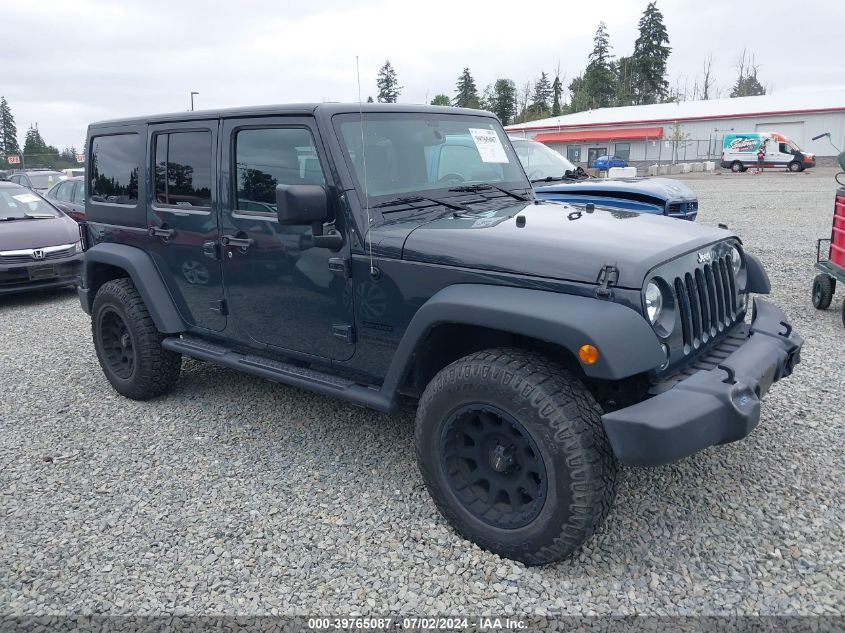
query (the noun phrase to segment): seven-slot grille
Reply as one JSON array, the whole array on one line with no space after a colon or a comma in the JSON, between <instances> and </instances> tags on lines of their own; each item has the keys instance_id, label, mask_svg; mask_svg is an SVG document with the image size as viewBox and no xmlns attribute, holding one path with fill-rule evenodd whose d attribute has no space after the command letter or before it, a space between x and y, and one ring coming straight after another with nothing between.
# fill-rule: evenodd
<instances>
[{"instance_id":1,"label":"seven-slot grille","mask_svg":"<svg viewBox=\"0 0 845 633\"><path fill-rule=\"evenodd\" d=\"M684 347L684 352L688 353L714 337L732 324L737 319L737 306L736 285L730 255L726 255L699 266L682 277L676 277L674 281L674 291L680 317Z\"/></svg>"},{"instance_id":2,"label":"seven-slot grille","mask_svg":"<svg viewBox=\"0 0 845 633\"><path fill-rule=\"evenodd\" d=\"M31 263L35 261L43 261L59 259L71 256L75 254L76 244L71 244L58 247L46 247L42 249L28 249L13 251L0 252L0 263ZM42 250L43 257L37 258L34 253L38 250Z\"/></svg>"}]
</instances>

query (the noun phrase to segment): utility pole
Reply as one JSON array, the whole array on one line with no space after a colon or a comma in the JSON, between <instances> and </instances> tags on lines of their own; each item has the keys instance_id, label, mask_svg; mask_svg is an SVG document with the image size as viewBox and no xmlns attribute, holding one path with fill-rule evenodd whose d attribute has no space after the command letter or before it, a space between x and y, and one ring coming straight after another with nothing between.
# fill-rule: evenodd
<instances>
[{"instance_id":1,"label":"utility pole","mask_svg":"<svg viewBox=\"0 0 845 633\"><path fill-rule=\"evenodd\" d=\"M191 106L190 110L194 112L194 95L198 95L200 93L195 91L191 91L190 94Z\"/></svg>"}]
</instances>

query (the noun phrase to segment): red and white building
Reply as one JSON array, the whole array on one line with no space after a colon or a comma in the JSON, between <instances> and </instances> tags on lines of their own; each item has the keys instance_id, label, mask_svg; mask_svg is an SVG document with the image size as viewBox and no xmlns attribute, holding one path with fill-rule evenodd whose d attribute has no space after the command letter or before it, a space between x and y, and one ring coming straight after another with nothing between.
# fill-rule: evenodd
<instances>
[{"instance_id":1,"label":"red and white building","mask_svg":"<svg viewBox=\"0 0 845 633\"><path fill-rule=\"evenodd\" d=\"M780 132L795 142L800 148L817 156L835 156L837 152L825 138L813 142L812 137L830 131L833 143L845 151L845 88L814 92L786 92L760 96L621 107L605 108L507 126L506 130L513 136L532 138L550 146L576 163L590 163L599 155L612 154L634 162L670 162L677 150L677 161L719 160L724 134L740 132Z\"/></svg>"}]
</instances>

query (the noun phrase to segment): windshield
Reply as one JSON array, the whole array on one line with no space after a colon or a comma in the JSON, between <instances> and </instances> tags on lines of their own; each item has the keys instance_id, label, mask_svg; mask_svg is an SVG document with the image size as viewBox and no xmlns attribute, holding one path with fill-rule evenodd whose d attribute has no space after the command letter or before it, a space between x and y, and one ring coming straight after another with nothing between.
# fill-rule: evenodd
<instances>
[{"instance_id":1,"label":"windshield","mask_svg":"<svg viewBox=\"0 0 845 633\"><path fill-rule=\"evenodd\" d=\"M66 179L66 176L57 172L45 172L47 173L29 174L28 176L33 188L38 189L48 189L60 181Z\"/></svg>"},{"instance_id":2,"label":"windshield","mask_svg":"<svg viewBox=\"0 0 845 633\"><path fill-rule=\"evenodd\" d=\"M522 169L498 121L489 117L431 113L364 113L363 118L363 134L360 114L338 115L335 120L342 146L361 192L366 192L371 200L390 196L416 194L475 184L492 183L504 188L529 187Z\"/></svg>"},{"instance_id":3,"label":"windshield","mask_svg":"<svg viewBox=\"0 0 845 633\"><path fill-rule=\"evenodd\" d=\"M556 151L541 143L534 141L513 139L513 144L519 158L530 180L535 180L547 178L561 178L567 171L576 172L576 166Z\"/></svg>"},{"instance_id":4,"label":"windshield","mask_svg":"<svg viewBox=\"0 0 845 633\"><path fill-rule=\"evenodd\" d=\"M58 217L58 212L50 205L37 195L23 187L3 187L0 191L0 220L7 219L24 219L30 216L37 216Z\"/></svg>"}]
</instances>

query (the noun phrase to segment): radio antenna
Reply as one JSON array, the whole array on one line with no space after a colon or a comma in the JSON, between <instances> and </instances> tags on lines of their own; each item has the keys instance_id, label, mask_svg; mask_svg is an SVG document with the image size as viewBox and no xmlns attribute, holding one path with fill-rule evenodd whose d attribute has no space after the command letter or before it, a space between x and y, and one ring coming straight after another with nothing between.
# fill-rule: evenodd
<instances>
[{"instance_id":1,"label":"radio antenna","mask_svg":"<svg viewBox=\"0 0 845 633\"><path fill-rule=\"evenodd\" d=\"M366 246L369 254L370 271L371 277L376 275L373 258L372 239L371 233L372 225L372 220L370 214L370 210L368 190L368 184L367 165L365 153L365 141L362 98L361 90L359 58L356 54L356 69L360 123L361 145L361 156L363 165L364 179L365 207L367 219Z\"/></svg>"}]
</instances>

